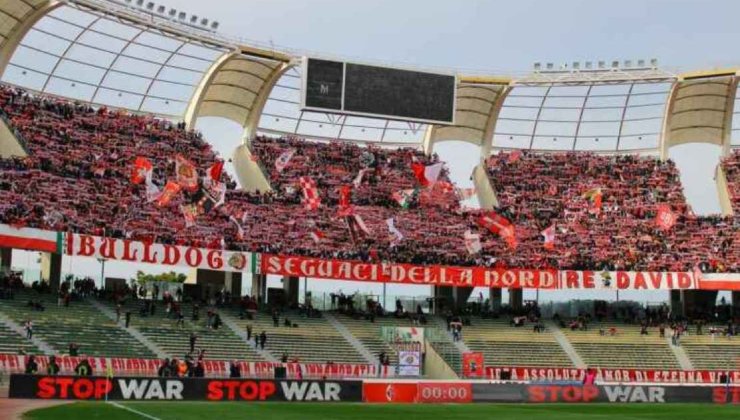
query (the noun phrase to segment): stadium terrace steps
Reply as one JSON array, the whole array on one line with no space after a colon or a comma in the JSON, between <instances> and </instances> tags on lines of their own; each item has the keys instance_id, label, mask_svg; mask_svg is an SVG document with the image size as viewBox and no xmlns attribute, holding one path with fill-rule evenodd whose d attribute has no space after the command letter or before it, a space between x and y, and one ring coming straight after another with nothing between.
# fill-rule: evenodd
<instances>
[{"instance_id":1,"label":"stadium terrace steps","mask_svg":"<svg viewBox=\"0 0 740 420\"><path fill-rule=\"evenodd\" d=\"M724 369L737 367L740 362L740 340L736 337L728 337L717 334L713 335L707 333L711 327L705 326L703 335L697 335L690 331L681 338L681 346L691 361L694 369Z\"/></svg>"},{"instance_id":2,"label":"stadium terrace steps","mask_svg":"<svg viewBox=\"0 0 740 420\"><path fill-rule=\"evenodd\" d=\"M269 352L260 348L255 345L254 341L247 338L247 333L245 328L240 328L235 319L234 319L226 314L222 314L221 317L223 322L225 326L231 329L237 336L241 338L244 343L252 347L256 353L257 353L265 360L271 362L278 362L278 359Z\"/></svg>"},{"instance_id":3,"label":"stadium terrace steps","mask_svg":"<svg viewBox=\"0 0 740 420\"><path fill-rule=\"evenodd\" d=\"M550 321L545 323L546 328L551 331L563 350L569 357L574 366L581 368L585 368L586 364L585 363L577 352L560 329L555 323Z\"/></svg>"},{"instance_id":4,"label":"stadium terrace steps","mask_svg":"<svg viewBox=\"0 0 740 420\"><path fill-rule=\"evenodd\" d=\"M389 357L392 365L397 364L398 358L397 352L391 345L384 341L382 334L382 327L412 327L411 321L406 319L397 319L390 317L376 317L374 323L364 319L357 319L338 313L335 316L337 320L345 326L352 335L356 337L376 358L381 352L385 352Z\"/></svg>"},{"instance_id":5,"label":"stadium terrace steps","mask_svg":"<svg viewBox=\"0 0 740 420\"><path fill-rule=\"evenodd\" d=\"M511 327L508 320L493 320L476 318L472 320L473 325L463 327L462 335L463 339L471 350L483 353L486 365L493 366L516 366L551 367L556 366L565 367L574 365L550 331L546 331L542 333L533 333L531 327L527 326L519 327Z\"/></svg>"},{"instance_id":6,"label":"stadium terrace steps","mask_svg":"<svg viewBox=\"0 0 740 420\"><path fill-rule=\"evenodd\" d=\"M648 335L640 335L640 325L614 324L603 324L605 335L600 334L598 324L593 323L587 331L573 331L567 328L561 329L588 367L651 369L680 369L679 363L665 339L659 337L658 328L650 328ZM611 327L616 328L616 334L612 336L609 332ZM670 334L667 329L666 334Z\"/></svg>"},{"instance_id":7,"label":"stadium terrace steps","mask_svg":"<svg viewBox=\"0 0 740 420\"><path fill-rule=\"evenodd\" d=\"M267 338L265 350L278 360L286 353L290 361L295 359L303 363L325 363L329 361L336 363L366 364L368 362L325 318L308 318L297 313L291 311L280 314L278 327L274 326L271 314L259 312L251 320L245 319L238 319L238 309L233 309L224 310L227 317L232 317L236 326L246 332L247 325L252 325L252 343L255 335L265 331ZM298 328L284 326L286 315L290 320L292 324L297 324Z\"/></svg>"},{"instance_id":8,"label":"stadium terrace steps","mask_svg":"<svg viewBox=\"0 0 740 420\"><path fill-rule=\"evenodd\" d=\"M8 322L14 322L0 315L0 353L13 354L17 354L22 351L29 354L40 354L44 353L31 341L27 340L22 334L7 325Z\"/></svg>"},{"instance_id":9,"label":"stadium terrace steps","mask_svg":"<svg viewBox=\"0 0 740 420\"><path fill-rule=\"evenodd\" d=\"M79 354L114 357L156 357L153 353L137 340L117 327L114 322L103 315L100 311L85 300L72 300L68 307L58 306L56 296L49 294L39 294L34 291L22 291L17 293L15 299L4 301L0 307L0 311L19 324L24 324L29 318L34 324L34 334L44 341L56 352L66 354L70 343L76 343L79 347ZM44 312L33 310L26 305L30 300L39 301L45 308Z\"/></svg>"},{"instance_id":10,"label":"stadium terrace steps","mask_svg":"<svg viewBox=\"0 0 740 420\"><path fill-rule=\"evenodd\" d=\"M373 364L377 362L377 360L367 348L355 337L351 333L347 328L336 319L332 313L327 312L323 315L329 322L344 338L347 341L352 345L354 349L364 357L368 363Z\"/></svg>"},{"instance_id":11,"label":"stadium terrace steps","mask_svg":"<svg viewBox=\"0 0 740 420\"><path fill-rule=\"evenodd\" d=\"M200 308L198 321L192 321L192 305L184 302L181 306L182 313L185 317L184 326L179 327L174 316L168 318L164 306L161 301L156 302L155 314L143 317L138 310L144 301L126 302L122 311L131 310L131 325L136 327L143 335L153 342L170 357L183 358L190 352L190 343L189 339L191 332L195 332L197 336L195 351L205 350L205 357L209 359L257 361L265 360L229 328L223 325L217 330L207 328L206 323L208 307Z\"/></svg>"},{"instance_id":12,"label":"stadium terrace steps","mask_svg":"<svg viewBox=\"0 0 740 420\"><path fill-rule=\"evenodd\" d=\"M131 335L149 349L153 353L157 355L157 357L162 358L166 357L165 352L148 339L142 334L135 327L130 325L128 328L122 328L120 321L116 324L124 331ZM93 299L89 302L110 319L115 321L116 317L115 313L112 309Z\"/></svg>"}]
</instances>

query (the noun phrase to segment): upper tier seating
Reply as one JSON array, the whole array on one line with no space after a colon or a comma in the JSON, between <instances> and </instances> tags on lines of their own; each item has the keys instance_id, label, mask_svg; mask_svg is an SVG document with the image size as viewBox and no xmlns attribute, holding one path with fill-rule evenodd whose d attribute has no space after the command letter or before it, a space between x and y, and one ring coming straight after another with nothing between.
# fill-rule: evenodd
<instances>
[{"instance_id":1,"label":"upper tier seating","mask_svg":"<svg viewBox=\"0 0 740 420\"><path fill-rule=\"evenodd\" d=\"M684 198L677 168L672 161L662 162L655 159L632 156L602 156L586 153L538 154L526 152L516 155L502 153L491 157L488 162L488 173L501 207L516 225L520 244L518 248L502 256L509 265L530 265L580 269L615 269L649 271L689 271L698 264L705 264L704 271L724 271L737 272L740 267L740 253L735 242L739 242L732 218L710 217L698 218L691 214ZM657 206L667 203L678 217L676 225L668 232L658 231L655 221ZM590 202L583 197L583 193L599 187L604 195L601 215L592 214ZM540 232L554 223L557 229L555 250L548 251L543 248Z\"/></svg>"},{"instance_id":2,"label":"upper tier seating","mask_svg":"<svg viewBox=\"0 0 740 420\"><path fill-rule=\"evenodd\" d=\"M258 137L251 142L251 153L258 159L274 190L282 191L290 187L296 187L301 177L308 176L315 180L322 197L333 203L337 203L339 199L338 187L352 185L361 169L366 169L360 185L354 189L352 198L355 205L366 206L399 207L392 198L392 194L397 191L418 188L418 183L411 168L413 161L427 165L439 162L435 154L431 159L416 149L386 149L374 147L363 147L345 142L337 142L329 144L307 142L301 139L291 138L280 139L265 137ZM280 172L275 166L276 161L285 151L296 150L287 166ZM439 204L448 208L456 208L458 204L454 194L445 194L440 197L443 202ZM439 176L439 181L450 182L445 169Z\"/></svg>"},{"instance_id":3,"label":"upper tier seating","mask_svg":"<svg viewBox=\"0 0 740 420\"><path fill-rule=\"evenodd\" d=\"M569 367L573 364L555 339L551 332L533 333L533 324L527 324L521 327L512 327L507 320L474 319L471 326L465 326L462 331L462 339L472 351L483 352L486 366Z\"/></svg>"},{"instance_id":4,"label":"upper tier seating","mask_svg":"<svg viewBox=\"0 0 740 420\"><path fill-rule=\"evenodd\" d=\"M135 338L119 327L86 300L72 300L67 307L58 305L57 296L49 294L40 294L34 291L28 290L18 292L13 300L1 300L0 312L23 326L27 320L32 320L34 327L34 336L43 340L61 354L67 354L70 343L78 344L80 355L151 358L156 356ZM45 307L44 311L34 310L26 305L30 301L39 302ZM27 343L24 336L20 339Z\"/></svg>"}]
</instances>

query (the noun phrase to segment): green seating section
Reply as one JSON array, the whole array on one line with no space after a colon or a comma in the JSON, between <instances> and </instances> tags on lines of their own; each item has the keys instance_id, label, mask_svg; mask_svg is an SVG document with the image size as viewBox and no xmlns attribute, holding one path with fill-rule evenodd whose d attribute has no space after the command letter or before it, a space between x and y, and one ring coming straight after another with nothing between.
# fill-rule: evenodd
<instances>
[{"instance_id":1,"label":"green seating section","mask_svg":"<svg viewBox=\"0 0 740 420\"><path fill-rule=\"evenodd\" d=\"M434 349L444 360L458 375L462 375L462 356L458 349L452 341L436 341L431 343L431 344Z\"/></svg>"},{"instance_id":2,"label":"green seating section","mask_svg":"<svg viewBox=\"0 0 740 420\"><path fill-rule=\"evenodd\" d=\"M463 340L473 352L483 352L486 366L504 366L563 367L572 366L572 362L560 346L551 332L534 333L531 326L515 327L510 326L507 320L472 319L473 325L464 327L462 333Z\"/></svg>"},{"instance_id":3,"label":"green seating section","mask_svg":"<svg viewBox=\"0 0 740 420\"><path fill-rule=\"evenodd\" d=\"M640 335L640 326L615 323L602 325L605 331L605 335L601 335L597 324L591 325L587 331L572 331L566 328L562 329L563 333L571 343L584 362L590 367L652 369L679 369L680 367L677 360L665 339L659 337L658 328L650 328L647 335ZM609 328L616 328L616 334L612 336ZM666 334L670 335L670 330L666 330Z\"/></svg>"},{"instance_id":4,"label":"green seating section","mask_svg":"<svg viewBox=\"0 0 740 420\"><path fill-rule=\"evenodd\" d=\"M338 363L345 363L366 364L367 362L337 330L325 318L307 318L296 313L284 313L279 318L279 326L275 328L271 313L258 313L253 320L238 320L238 311L232 310L227 313L244 332L247 325L252 325L253 334L259 334L264 330L267 337L265 350L279 360L285 352L290 360L296 359L300 362L311 363L324 363L331 361ZM285 327L284 323L286 316L290 319L292 324L298 324L297 328Z\"/></svg>"},{"instance_id":5,"label":"green seating section","mask_svg":"<svg viewBox=\"0 0 740 420\"><path fill-rule=\"evenodd\" d=\"M736 369L740 368L740 337L729 337L718 335L713 336L707 332L711 328L705 326L703 335L695 335L693 329L681 338L681 345L691 361L695 369Z\"/></svg>"},{"instance_id":6,"label":"green seating section","mask_svg":"<svg viewBox=\"0 0 740 420\"><path fill-rule=\"evenodd\" d=\"M21 349L28 354L41 354L41 352L28 340L25 337L10 329L4 325L0 324L0 353L13 354L18 354ZM0 310L2 307L2 303L7 302L4 300L0 302Z\"/></svg>"},{"instance_id":7,"label":"green seating section","mask_svg":"<svg viewBox=\"0 0 740 420\"><path fill-rule=\"evenodd\" d=\"M115 325L115 323L86 301L71 301L68 307L58 306L56 296L48 294L39 294L34 291L27 290L17 293L15 299L0 301L0 312L22 325L29 319L34 323L34 335L44 341L61 354L67 354L69 344L73 342L79 346L79 355L87 355L118 357L152 357L156 356L135 338ZM45 311L35 311L26 305L30 299L41 302L45 307Z\"/></svg>"},{"instance_id":8,"label":"green seating section","mask_svg":"<svg viewBox=\"0 0 740 420\"><path fill-rule=\"evenodd\" d=\"M351 317L340 314L335 314L336 318L347 328L352 335L356 338L375 356L379 355L383 351L389 356L390 361L393 366L397 365L398 356L396 351L387 343L382 338L382 327L412 327L411 321L406 319L401 320L392 317L376 318L374 323L364 319L354 319Z\"/></svg>"},{"instance_id":9,"label":"green seating section","mask_svg":"<svg viewBox=\"0 0 740 420\"><path fill-rule=\"evenodd\" d=\"M190 343L189 339L191 332L195 332L197 336L195 351L205 350L205 357L209 359L259 361L265 361L251 345L247 344L226 325L222 325L217 330L206 328L207 308L201 308L199 312L199 321L191 321L192 305L184 302L181 309L186 318L183 327L178 326L175 318L168 318L162 302L157 302L154 316L141 317L139 313L139 302L128 302L122 311L131 310L131 326L134 327L166 353L168 357L184 358L190 351Z\"/></svg>"}]
</instances>

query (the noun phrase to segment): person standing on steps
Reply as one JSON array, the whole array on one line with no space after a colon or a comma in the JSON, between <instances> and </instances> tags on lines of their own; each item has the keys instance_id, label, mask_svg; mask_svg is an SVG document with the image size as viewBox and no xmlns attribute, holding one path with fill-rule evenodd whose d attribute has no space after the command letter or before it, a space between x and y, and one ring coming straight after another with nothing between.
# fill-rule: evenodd
<instances>
[{"instance_id":1,"label":"person standing on steps","mask_svg":"<svg viewBox=\"0 0 740 420\"><path fill-rule=\"evenodd\" d=\"M129 328L131 317L131 313L130 311L126 311L125 316L125 328Z\"/></svg>"},{"instance_id":2,"label":"person standing on steps","mask_svg":"<svg viewBox=\"0 0 740 420\"><path fill-rule=\"evenodd\" d=\"M247 324L246 329L247 336L247 340L248 342L251 338L252 334L252 326L251 324Z\"/></svg>"},{"instance_id":3,"label":"person standing on steps","mask_svg":"<svg viewBox=\"0 0 740 420\"><path fill-rule=\"evenodd\" d=\"M264 329L260 335L260 346L263 351L264 351L267 339L266 331L265 333Z\"/></svg>"},{"instance_id":4,"label":"person standing on steps","mask_svg":"<svg viewBox=\"0 0 740 420\"><path fill-rule=\"evenodd\" d=\"M26 336L28 340L31 340L33 336L33 323L29 318L25 324Z\"/></svg>"}]
</instances>

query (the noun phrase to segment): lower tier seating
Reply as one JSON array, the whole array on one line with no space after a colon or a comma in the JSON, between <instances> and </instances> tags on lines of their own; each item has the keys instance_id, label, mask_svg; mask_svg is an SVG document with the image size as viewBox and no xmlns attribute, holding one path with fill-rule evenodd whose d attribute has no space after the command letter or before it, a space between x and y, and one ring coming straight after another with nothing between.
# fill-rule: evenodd
<instances>
[{"instance_id":1,"label":"lower tier seating","mask_svg":"<svg viewBox=\"0 0 740 420\"><path fill-rule=\"evenodd\" d=\"M88 355L118 357L152 357L156 356L134 337L116 326L114 322L104 315L87 301L72 300L67 307L58 305L56 295L40 294L34 291L22 291L17 293L14 300L4 300L0 307L0 311L23 326L27 320L31 320L34 326L34 336L43 340L61 354L67 354L70 343L75 343L79 348L79 355ZM30 301L39 302L45 307L43 311L34 310L26 304Z\"/></svg>"}]
</instances>

